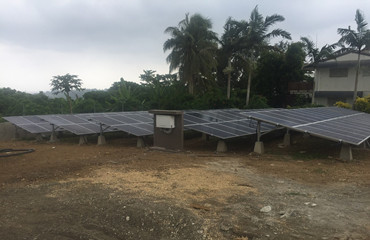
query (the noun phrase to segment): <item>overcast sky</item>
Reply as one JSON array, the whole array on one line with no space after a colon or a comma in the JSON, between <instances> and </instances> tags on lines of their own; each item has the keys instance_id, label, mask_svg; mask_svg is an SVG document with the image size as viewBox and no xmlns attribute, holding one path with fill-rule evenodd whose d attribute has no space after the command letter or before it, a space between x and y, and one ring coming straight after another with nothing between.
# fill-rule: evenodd
<instances>
[{"instance_id":1,"label":"overcast sky","mask_svg":"<svg viewBox=\"0 0 370 240\"><path fill-rule=\"evenodd\" d=\"M366 0L259 0L137 0L0 0L0 86L33 93L50 90L50 79L54 76L68 73L77 75L82 79L84 88L106 89L122 77L128 81L139 82L139 76L145 70L155 70L161 74L168 73L168 65L165 59L169 52L163 53L163 42L170 37L163 32L169 26L177 26L178 22L183 19L186 13L199 13L212 20L214 30L220 37L223 32L223 25L229 16L237 20L248 20L251 12L256 5L263 16L271 15L276 13L285 16L285 21L274 26L285 29L292 34L293 41L299 41L301 36L308 36L320 47L327 43L331 44L338 40L337 28L342 27L355 26L354 18L356 9L361 9L370 23L370 1Z\"/></svg>"}]
</instances>

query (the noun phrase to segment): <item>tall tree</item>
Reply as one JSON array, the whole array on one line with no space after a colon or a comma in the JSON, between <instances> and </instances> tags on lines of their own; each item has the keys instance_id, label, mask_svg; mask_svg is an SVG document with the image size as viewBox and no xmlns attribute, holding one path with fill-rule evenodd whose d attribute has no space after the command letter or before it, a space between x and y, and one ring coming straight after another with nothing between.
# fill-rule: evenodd
<instances>
[{"instance_id":1,"label":"tall tree","mask_svg":"<svg viewBox=\"0 0 370 240\"><path fill-rule=\"evenodd\" d=\"M308 38L306 37L301 37L301 40L304 46L304 49L309 59L309 63L315 65L318 63L327 59L333 55L334 50L337 46L337 44L330 44L332 45L327 44L325 45L320 49L316 47L314 42ZM311 102L313 105L315 101L314 91L315 87L315 83L313 80L313 90Z\"/></svg>"},{"instance_id":2,"label":"tall tree","mask_svg":"<svg viewBox=\"0 0 370 240\"><path fill-rule=\"evenodd\" d=\"M353 102L353 108L357 97L358 77L360 69L361 53L365 50L370 49L370 31L367 27L368 23L365 20L364 15L361 11L357 9L355 16L355 21L357 26L356 30L351 29L351 27L345 28L338 28L337 32L341 37L337 43L342 46L342 50L349 50L356 51L358 55L354 87Z\"/></svg>"},{"instance_id":3,"label":"tall tree","mask_svg":"<svg viewBox=\"0 0 370 240\"><path fill-rule=\"evenodd\" d=\"M290 33L284 30L278 28L270 31L270 27L277 23L286 20L283 16L276 14L269 16L264 17L258 11L258 6L256 6L251 13L249 21L245 21L245 31L243 31L243 54L245 59L249 66L248 77L247 93L246 100L246 105L250 104L249 103L251 82L256 61L262 49L270 48L269 44L269 40L274 37L282 37L287 39L291 39Z\"/></svg>"},{"instance_id":4,"label":"tall tree","mask_svg":"<svg viewBox=\"0 0 370 240\"><path fill-rule=\"evenodd\" d=\"M224 26L224 32L220 40L222 54L227 58L227 65L223 70L224 74L228 75L227 76L227 99L230 99L231 85L231 76L233 71L234 73L234 69L232 65L232 60L236 57L237 57L238 50L240 49L241 33L244 25L240 22L234 20L230 17L231 18L228 18Z\"/></svg>"},{"instance_id":5,"label":"tall tree","mask_svg":"<svg viewBox=\"0 0 370 240\"><path fill-rule=\"evenodd\" d=\"M309 63L314 64L314 65L318 63L327 59L332 56L335 48L336 48L337 44L330 44L332 45L327 44L325 45L321 48L320 49L316 47L314 42L310 39L307 37L301 37L301 42L303 43L306 54L309 58Z\"/></svg>"},{"instance_id":6,"label":"tall tree","mask_svg":"<svg viewBox=\"0 0 370 240\"><path fill-rule=\"evenodd\" d=\"M179 22L178 27L168 27L165 31L165 33L170 34L171 38L165 41L163 47L164 51L171 50L171 51L166 60L170 65L170 73L178 68L180 77L187 83L190 94L194 95L194 88L198 80L199 82L202 78L211 76L212 71L216 64L215 53L217 49L217 38L216 33L211 30L212 26L211 20L203 17L199 14L195 14L189 17L189 14L186 14L185 19Z\"/></svg>"},{"instance_id":7,"label":"tall tree","mask_svg":"<svg viewBox=\"0 0 370 240\"><path fill-rule=\"evenodd\" d=\"M75 75L71 75L68 73L65 75L59 76L54 76L51 80L50 84L52 88L51 91L55 94L63 93L66 97L69 103L70 111L71 115L73 113L72 106L72 100L70 94L72 90L80 91L83 90L82 85L82 80L77 77L79 76Z\"/></svg>"}]
</instances>

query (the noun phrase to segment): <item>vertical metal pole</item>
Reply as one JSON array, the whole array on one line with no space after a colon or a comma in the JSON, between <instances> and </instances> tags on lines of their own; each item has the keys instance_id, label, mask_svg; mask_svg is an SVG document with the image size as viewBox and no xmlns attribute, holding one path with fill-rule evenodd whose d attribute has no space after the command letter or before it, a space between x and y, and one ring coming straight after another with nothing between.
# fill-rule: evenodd
<instances>
[{"instance_id":1,"label":"vertical metal pole","mask_svg":"<svg viewBox=\"0 0 370 240\"><path fill-rule=\"evenodd\" d=\"M261 121L258 121L257 124L257 141L260 142L261 132Z\"/></svg>"},{"instance_id":2,"label":"vertical metal pole","mask_svg":"<svg viewBox=\"0 0 370 240\"><path fill-rule=\"evenodd\" d=\"M101 122L100 125L100 136L103 136L103 127Z\"/></svg>"}]
</instances>

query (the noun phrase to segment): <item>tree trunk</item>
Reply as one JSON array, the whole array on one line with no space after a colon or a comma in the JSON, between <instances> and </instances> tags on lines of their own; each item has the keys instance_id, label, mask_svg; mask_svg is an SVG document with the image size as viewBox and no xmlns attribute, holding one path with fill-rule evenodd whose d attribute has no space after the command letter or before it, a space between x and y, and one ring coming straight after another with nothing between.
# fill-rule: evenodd
<instances>
[{"instance_id":1,"label":"tree trunk","mask_svg":"<svg viewBox=\"0 0 370 240\"><path fill-rule=\"evenodd\" d=\"M359 51L358 54L357 66L355 78L354 90L353 99L352 109L356 108L355 107L355 103L357 96L358 79L360 68L360 61L361 51Z\"/></svg>"},{"instance_id":2,"label":"tree trunk","mask_svg":"<svg viewBox=\"0 0 370 240\"><path fill-rule=\"evenodd\" d=\"M246 105L248 108L250 97L250 92L252 77L252 71L250 68L248 78L247 92L246 101Z\"/></svg>"},{"instance_id":3,"label":"tree trunk","mask_svg":"<svg viewBox=\"0 0 370 240\"><path fill-rule=\"evenodd\" d=\"M68 100L70 109L70 114L72 114L73 113L72 108L72 101L70 96L68 94L68 98L67 96Z\"/></svg>"},{"instance_id":4,"label":"tree trunk","mask_svg":"<svg viewBox=\"0 0 370 240\"><path fill-rule=\"evenodd\" d=\"M194 80L192 76L189 76L188 82L189 92L190 95L194 95Z\"/></svg>"},{"instance_id":5,"label":"tree trunk","mask_svg":"<svg viewBox=\"0 0 370 240\"><path fill-rule=\"evenodd\" d=\"M231 85L231 58L228 58L228 66L229 70L228 75L227 90L227 99L230 99Z\"/></svg>"}]
</instances>

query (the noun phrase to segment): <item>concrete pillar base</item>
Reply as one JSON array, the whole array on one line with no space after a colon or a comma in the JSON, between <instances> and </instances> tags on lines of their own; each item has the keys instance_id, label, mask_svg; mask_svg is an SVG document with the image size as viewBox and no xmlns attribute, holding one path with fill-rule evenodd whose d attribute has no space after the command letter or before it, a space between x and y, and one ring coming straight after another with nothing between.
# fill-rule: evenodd
<instances>
[{"instance_id":1,"label":"concrete pillar base","mask_svg":"<svg viewBox=\"0 0 370 240\"><path fill-rule=\"evenodd\" d=\"M87 142L87 137L85 136L80 136L79 141L79 145L82 145L87 144L88 140Z\"/></svg>"},{"instance_id":2,"label":"concrete pillar base","mask_svg":"<svg viewBox=\"0 0 370 240\"><path fill-rule=\"evenodd\" d=\"M105 145L106 144L106 140L104 135L99 135L98 137L98 141L97 145Z\"/></svg>"},{"instance_id":3,"label":"concrete pillar base","mask_svg":"<svg viewBox=\"0 0 370 240\"><path fill-rule=\"evenodd\" d=\"M145 147L145 143L143 138L142 137L138 137L137 140L137 147L140 148L144 148Z\"/></svg>"},{"instance_id":4,"label":"concrete pillar base","mask_svg":"<svg viewBox=\"0 0 370 240\"><path fill-rule=\"evenodd\" d=\"M342 144L340 152L340 159L347 161L349 161L353 160L352 151L352 149L350 145L348 144Z\"/></svg>"},{"instance_id":5,"label":"concrete pillar base","mask_svg":"<svg viewBox=\"0 0 370 240\"><path fill-rule=\"evenodd\" d=\"M284 136L283 143L284 146L290 146L291 144L290 134L288 133L287 132Z\"/></svg>"},{"instance_id":6,"label":"concrete pillar base","mask_svg":"<svg viewBox=\"0 0 370 240\"><path fill-rule=\"evenodd\" d=\"M52 132L50 136L50 138L49 142L51 143L58 142L58 139L55 132Z\"/></svg>"},{"instance_id":7,"label":"concrete pillar base","mask_svg":"<svg viewBox=\"0 0 370 240\"><path fill-rule=\"evenodd\" d=\"M263 154L264 152L264 146L263 142L259 141L257 141L256 143L255 141L254 152L256 153Z\"/></svg>"},{"instance_id":8,"label":"concrete pillar base","mask_svg":"<svg viewBox=\"0 0 370 240\"><path fill-rule=\"evenodd\" d=\"M217 145L217 149L216 151L221 153L226 152L227 152L227 145L225 141L223 140L219 140Z\"/></svg>"}]
</instances>

